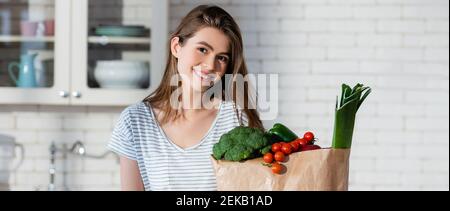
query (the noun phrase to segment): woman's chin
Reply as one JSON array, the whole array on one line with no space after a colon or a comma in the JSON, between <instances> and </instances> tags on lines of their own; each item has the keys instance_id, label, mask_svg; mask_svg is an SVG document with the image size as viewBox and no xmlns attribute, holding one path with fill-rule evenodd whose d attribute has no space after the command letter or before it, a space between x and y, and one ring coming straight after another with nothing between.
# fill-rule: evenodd
<instances>
[{"instance_id":1,"label":"woman's chin","mask_svg":"<svg viewBox=\"0 0 450 211\"><path fill-rule=\"evenodd\" d=\"M211 86L194 86L192 87L191 87L194 92L203 93L207 91L210 87Z\"/></svg>"},{"instance_id":2,"label":"woman's chin","mask_svg":"<svg viewBox=\"0 0 450 211\"><path fill-rule=\"evenodd\" d=\"M194 79L194 80L191 87L194 91L203 92L207 90L212 87L212 82L209 82L204 80Z\"/></svg>"}]
</instances>

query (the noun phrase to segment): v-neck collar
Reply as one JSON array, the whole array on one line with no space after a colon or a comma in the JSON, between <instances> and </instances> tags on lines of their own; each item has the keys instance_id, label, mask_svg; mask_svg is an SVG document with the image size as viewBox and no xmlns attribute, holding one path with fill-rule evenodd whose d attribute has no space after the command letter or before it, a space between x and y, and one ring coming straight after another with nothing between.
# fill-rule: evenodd
<instances>
[{"instance_id":1,"label":"v-neck collar","mask_svg":"<svg viewBox=\"0 0 450 211\"><path fill-rule=\"evenodd\" d=\"M222 109L224 102L225 101L221 101L219 107L218 111L214 120L209 129L200 140L200 142L196 145L185 148L180 147L176 144L170 139L162 128L153 110L152 105L148 104L147 108L148 108L155 123L159 130L161 136L163 136L167 142L179 151L184 152L190 151L195 149L204 143L211 132L215 127L218 120L221 114Z\"/></svg>"}]
</instances>

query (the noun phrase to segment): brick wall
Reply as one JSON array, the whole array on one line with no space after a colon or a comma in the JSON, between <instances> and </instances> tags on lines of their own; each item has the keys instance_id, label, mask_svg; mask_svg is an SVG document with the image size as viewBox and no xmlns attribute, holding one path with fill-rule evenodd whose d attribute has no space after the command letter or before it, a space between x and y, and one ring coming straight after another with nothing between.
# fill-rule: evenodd
<instances>
[{"instance_id":1,"label":"brick wall","mask_svg":"<svg viewBox=\"0 0 450 211\"><path fill-rule=\"evenodd\" d=\"M268 128L273 122L280 121L289 125L299 134L307 130L315 131L322 146L330 146L333 124L334 100L342 82L353 84L361 82L372 87L373 92L358 113L351 159L350 190L449 190L449 160L449 74L449 10L448 0L220 0L208 1L192 0L171 0L171 29L175 28L180 19L196 5L207 2L217 3L225 8L238 20L244 35L246 58L252 73L280 73L280 111L277 120L264 122ZM0 132L14 135L27 146L27 159L17 174L11 176L13 189L45 188L48 183L48 145L51 140L70 143L77 139L84 140L90 153L102 153L120 108L94 108L90 107L0 106ZM73 189L119 189L118 168L113 157L103 160L92 160L73 157L66 160L66 184ZM64 173L56 178L64 178Z\"/></svg>"},{"instance_id":2,"label":"brick wall","mask_svg":"<svg viewBox=\"0 0 450 211\"><path fill-rule=\"evenodd\" d=\"M50 160L49 147L53 140L59 148L63 148L64 143L68 149L75 141L80 140L86 145L86 153L93 155L102 155L105 151L105 145L109 138L114 124L122 108L112 107L75 107L53 106L4 106L0 107L0 133L14 136L18 142L25 146L25 160L17 172L9 176L12 190L47 190L49 182L49 176L48 172ZM119 167L114 156L110 155L103 159L84 158L69 154L57 152L55 185L57 190L119 190ZM0 169L0 173L5 177L7 173L4 169ZM10 163L16 163L17 159Z\"/></svg>"},{"instance_id":3,"label":"brick wall","mask_svg":"<svg viewBox=\"0 0 450 211\"><path fill-rule=\"evenodd\" d=\"M238 21L244 34L247 61L253 73L280 73L280 114L277 120L265 122L268 128L275 121L285 122L301 134L308 130L314 130L320 139L319 145L330 146L332 133L335 98L339 93L341 83L355 84L360 82L373 87L373 92L358 113L351 158L350 190L448 190L449 154L449 117L448 113L449 97L449 47L449 9L447 0L360 0L356 1L342 0L218 0L213 2L222 6L232 14ZM180 19L191 9L203 1L182 0L172 1L171 14L172 30Z\"/></svg>"}]
</instances>

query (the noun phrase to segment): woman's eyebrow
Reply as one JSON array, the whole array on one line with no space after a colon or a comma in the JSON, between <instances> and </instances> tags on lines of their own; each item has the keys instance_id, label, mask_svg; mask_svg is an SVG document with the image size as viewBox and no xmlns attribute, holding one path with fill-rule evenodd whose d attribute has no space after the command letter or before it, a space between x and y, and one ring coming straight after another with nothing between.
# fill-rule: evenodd
<instances>
[{"instance_id":1,"label":"woman's eyebrow","mask_svg":"<svg viewBox=\"0 0 450 211\"><path fill-rule=\"evenodd\" d=\"M201 41L196 44L199 44L204 45L205 46L211 50L214 51L214 49L211 45L204 41ZM230 53L224 52L223 52L219 54L224 54L228 56L230 55Z\"/></svg>"}]
</instances>

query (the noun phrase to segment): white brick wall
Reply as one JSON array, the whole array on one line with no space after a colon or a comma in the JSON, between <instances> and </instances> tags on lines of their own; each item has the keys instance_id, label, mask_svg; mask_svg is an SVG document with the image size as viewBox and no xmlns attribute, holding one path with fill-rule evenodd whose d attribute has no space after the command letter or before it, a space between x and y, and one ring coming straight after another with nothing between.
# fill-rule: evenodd
<instances>
[{"instance_id":1,"label":"white brick wall","mask_svg":"<svg viewBox=\"0 0 450 211\"><path fill-rule=\"evenodd\" d=\"M340 84L344 82L353 84L361 82L372 87L373 93L364 104L358 115L351 161L351 173L350 190L448 190L449 122L448 108L449 104L449 70L449 20L448 0L276 0L265 1L237 0L217 0L213 2L222 6L236 18L244 34L246 57L252 72L265 73L280 73L280 117L275 121L281 121L289 125L299 133L309 130L317 131L323 145L329 144L332 132L334 99L339 93ZM177 0L172 2L172 29L176 27L176 23L192 8L198 4L212 1ZM274 121L267 121L265 126L270 127Z\"/></svg>"},{"instance_id":2,"label":"white brick wall","mask_svg":"<svg viewBox=\"0 0 450 211\"><path fill-rule=\"evenodd\" d=\"M171 29L175 28L182 17L196 5L209 2L219 4L235 16L244 34L246 58L252 73L280 73L280 114L276 120L265 122L267 127L277 120L287 124L300 134L307 130L315 131L322 146L330 146L333 125L334 99L340 92L339 87L342 82L353 84L361 82L372 87L373 92L358 113L351 158L350 190L449 190L449 163L449 88L449 23L448 0L216 0L212 1L198 0L171 0ZM27 147L25 161L17 173L11 175L12 188L16 190L46 190L48 183L48 148L51 141L70 144L77 140L85 141L89 153L102 154L121 108L24 106L14 107L0 105L0 133L11 134ZM57 162L58 170L65 168L66 175L59 171L56 184L63 190L64 178L69 190L119 190L118 164L111 155L104 160L81 159L70 155L63 163L61 155ZM123 11L129 21L137 20L138 10L146 0L126 1L129 9Z\"/></svg>"},{"instance_id":3,"label":"white brick wall","mask_svg":"<svg viewBox=\"0 0 450 211\"><path fill-rule=\"evenodd\" d=\"M26 111L16 110L10 106L0 106L1 121L0 128L0 133L14 136L17 142L25 145L25 154L24 161L17 172L9 173L11 189L16 190L47 190L49 182L48 170L50 161L49 149L51 142L55 142L60 149L65 143L68 148L77 140L84 141L88 153L94 155L100 155L104 153L106 144L110 137L112 128L117 119L117 114L124 108L101 108L105 110L100 112L98 107L73 108L53 106L27 106ZM56 190L119 190L120 185L118 176L119 166L114 157L110 155L101 160L68 155L58 152L56 163ZM11 163L18 163L17 158ZM4 168L2 173L6 173Z\"/></svg>"}]
</instances>

